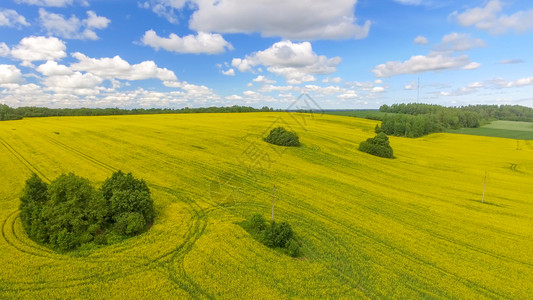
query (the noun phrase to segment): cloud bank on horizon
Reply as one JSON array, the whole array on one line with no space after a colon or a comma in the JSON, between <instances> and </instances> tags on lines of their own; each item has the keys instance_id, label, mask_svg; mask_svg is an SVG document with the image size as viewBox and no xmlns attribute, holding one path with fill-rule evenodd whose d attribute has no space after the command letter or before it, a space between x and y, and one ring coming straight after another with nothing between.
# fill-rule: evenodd
<instances>
[{"instance_id":1,"label":"cloud bank on horizon","mask_svg":"<svg viewBox=\"0 0 533 300\"><path fill-rule=\"evenodd\" d=\"M170 107L174 108L237 105L285 107L305 92L324 108L376 108L383 104L416 101L419 93L419 101L444 105L491 104L519 104L533 107L533 55L530 50L533 42L533 4L526 1L492 0L466 4L462 1L402 0L361 1L353 0L266 0L248 1L226 0L141 0L137 1L45 0L5 0L0 6L0 102L12 106L83 107Z\"/></svg>"}]
</instances>

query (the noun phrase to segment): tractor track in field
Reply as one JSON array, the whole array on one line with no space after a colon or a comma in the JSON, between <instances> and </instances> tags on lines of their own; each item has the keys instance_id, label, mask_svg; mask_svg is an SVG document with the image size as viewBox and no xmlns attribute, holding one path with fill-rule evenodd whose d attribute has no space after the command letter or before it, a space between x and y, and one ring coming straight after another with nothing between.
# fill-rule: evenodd
<instances>
[{"instance_id":1,"label":"tractor track in field","mask_svg":"<svg viewBox=\"0 0 533 300\"><path fill-rule=\"evenodd\" d=\"M194 244L203 233L207 224L205 215L202 210L192 205L189 208L195 216L188 229L183 240L176 247L172 247L167 251L152 258L147 257L134 259L136 263L125 269L118 269L87 276L73 277L67 279L38 281L3 281L4 288L0 286L0 290L5 291L39 290L54 289L61 289L65 288L89 285L91 280L99 280L112 281L159 268L163 268L168 278L178 286L193 295L198 293L206 295L196 283L186 276L183 266L183 260L186 254L192 250ZM34 247L29 246L31 250L24 249L7 237L11 232L16 237L14 233L14 224L18 218L17 211L13 211L2 223L2 237L9 245L25 255L36 256L57 261L71 261L95 263L104 263L110 261L104 257L76 257L66 256ZM179 275L185 275L181 278L173 273L173 261L180 258L179 267L176 269ZM121 252L131 250L135 248L135 244L130 247L124 248L120 248ZM25 244L21 239L17 239L20 243ZM15 288L10 288L9 285L16 286Z\"/></svg>"},{"instance_id":2,"label":"tractor track in field","mask_svg":"<svg viewBox=\"0 0 533 300\"><path fill-rule=\"evenodd\" d=\"M0 288L4 291L36 290L57 289L88 285L90 280L97 279L115 280L126 277L159 267L163 267L168 277L175 285L193 295L202 295L207 298L214 298L207 293L187 275L184 266L185 255L192 250L195 243L202 235L207 225L207 216L204 210L194 201L189 203L185 202L189 207L188 209L193 217L183 241L176 247L153 258L147 258L147 262L138 265L132 270L120 270L64 280L47 281L3 282L7 284L23 285L23 287L13 289L7 288ZM8 244L22 254L60 261L74 260L91 262L108 261L97 257L90 257L80 258L57 255L52 250L48 251L28 244L15 233L15 223L18 218L18 209L9 214L7 218L2 222L2 237ZM48 142L74 154L105 170L115 172L116 168L46 135L41 134ZM43 174L36 169L21 155L2 139L0 139L3 145L30 170L46 178ZM150 184L151 187L170 194L182 201L174 190ZM19 243L29 248L29 250L11 240L6 234L7 229ZM122 252L131 248L121 248ZM7 227L11 227L10 231Z\"/></svg>"},{"instance_id":3,"label":"tractor track in field","mask_svg":"<svg viewBox=\"0 0 533 300\"><path fill-rule=\"evenodd\" d=\"M328 245L344 253L351 253L351 251L345 243L340 243L338 238L334 234L329 231L325 230L323 226L318 226L307 218L302 218L302 214L297 212L277 209L277 212L299 222L304 224L308 228L316 228L313 234L321 237L319 238L328 240ZM368 298L377 297L373 294L369 294L365 288L361 286L359 281L355 278L339 268L328 266L327 269L343 280L344 283L350 287L342 286L342 289L352 290L356 290L363 294ZM220 209L225 209L228 207L242 207L259 208L259 210L267 210L271 207L269 205L253 202L237 202L239 203L223 204L210 208L209 212L210 212ZM240 214L230 212L231 215L235 216L244 217ZM315 259L319 260L319 256L311 256L310 259ZM307 212L315 213L313 211L303 210ZM261 244L263 248L267 246ZM307 245L308 247L313 245Z\"/></svg>"},{"instance_id":4,"label":"tractor track in field","mask_svg":"<svg viewBox=\"0 0 533 300\"><path fill-rule=\"evenodd\" d=\"M49 142L66 150L78 156L87 160L92 163L97 165L100 167L112 172L114 172L118 170L110 165L99 160L80 151L61 142L44 134L39 134L43 137Z\"/></svg>"},{"instance_id":5,"label":"tractor track in field","mask_svg":"<svg viewBox=\"0 0 533 300\"><path fill-rule=\"evenodd\" d=\"M22 155L17 151L11 145L7 143L4 139L0 138L0 143L28 169L33 173L37 174L48 182L50 182L50 180L41 172L36 168Z\"/></svg>"},{"instance_id":6,"label":"tractor track in field","mask_svg":"<svg viewBox=\"0 0 533 300\"><path fill-rule=\"evenodd\" d=\"M479 292L491 297L496 297L505 298L506 296L498 293L474 281L462 277L449 271L442 267L438 266L402 249L398 248L382 239L377 239L368 232L362 230L358 230L340 221L313 210L313 211L301 207L305 211L312 214L321 219L326 220L342 228L347 233L373 241L376 244L378 244L385 248L409 261L413 262L422 266L433 269L459 282L467 282L469 286L474 287ZM298 204L292 204L296 207L300 207ZM452 243L454 241L445 240Z\"/></svg>"},{"instance_id":7,"label":"tractor track in field","mask_svg":"<svg viewBox=\"0 0 533 300\"><path fill-rule=\"evenodd\" d=\"M409 261L427 268L433 269L442 274L466 285L489 297L506 298L506 295L497 293L489 288L471 280L462 277L449 271L442 267L438 266L402 249L395 247L384 240L375 238L369 233L359 230L340 221L329 217L314 210L310 210L293 202L293 206L311 215L315 216L314 220L322 220L333 223L342 230L349 234L371 240L375 243L387 249ZM351 283L352 287L364 293L364 290L355 279L341 269L334 267L327 267L331 271L337 274L346 281ZM342 248L346 254L350 251L346 246L338 242L338 239L331 233L322 230L319 236L325 237L330 241L329 243L338 247ZM296 212L284 211L283 213L288 215L292 218L302 222L307 223L306 219L302 219L301 214ZM264 205L255 203L241 203L241 205L247 206L264 207ZM322 228L322 226L315 226L312 228ZM377 295L366 295L369 297L374 297ZM386 268L388 266L381 266Z\"/></svg>"},{"instance_id":8,"label":"tractor track in field","mask_svg":"<svg viewBox=\"0 0 533 300\"><path fill-rule=\"evenodd\" d=\"M190 208L194 214L194 224L190 226L186 234L185 241L169 254L170 256L170 261L165 265L166 274L171 281L180 288L186 291L191 295L201 295L209 299L213 299L214 297L201 288L195 281L188 276L184 266L185 257L193 248L196 242L203 234L207 226L207 214L205 210L198 205L195 201L188 203ZM151 187L170 194L180 200L179 196L175 190L155 185Z\"/></svg>"}]
</instances>

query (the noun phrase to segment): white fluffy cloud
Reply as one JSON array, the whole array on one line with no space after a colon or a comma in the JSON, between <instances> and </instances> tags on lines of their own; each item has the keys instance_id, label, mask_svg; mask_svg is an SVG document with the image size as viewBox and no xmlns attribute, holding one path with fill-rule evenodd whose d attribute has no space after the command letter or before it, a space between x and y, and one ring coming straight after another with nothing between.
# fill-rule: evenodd
<instances>
[{"instance_id":1,"label":"white fluffy cloud","mask_svg":"<svg viewBox=\"0 0 533 300\"><path fill-rule=\"evenodd\" d=\"M426 55L415 55L405 61L389 61L383 64L377 65L372 71L376 77L388 77L405 74L412 74L450 69L456 69L461 68L465 70L473 70L478 68L482 65L476 62L471 62L469 56L464 54L457 56L453 56L454 52L466 51L476 47L484 47L485 43L480 39L471 38L468 34L451 33L444 36L439 44L434 47L434 50Z\"/></svg>"},{"instance_id":2,"label":"white fluffy cloud","mask_svg":"<svg viewBox=\"0 0 533 300\"><path fill-rule=\"evenodd\" d=\"M474 93L474 92L478 91L478 89L485 87L485 84L480 82L476 82L469 84L470 85L455 90L451 92L447 92L441 91L440 94L442 96L460 96Z\"/></svg>"},{"instance_id":3,"label":"white fluffy cloud","mask_svg":"<svg viewBox=\"0 0 533 300\"><path fill-rule=\"evenodd\" d=\"M72 5L73 4L73 0L15 0L16 3L20 4L24 4L40 6L57 7L64 7L68 5ZM88 4L86 0L80 0L81 4L87 6Z\"/></svg>"},{"instance_id":4,"label":"white fluffy cloud","mask_svg":"<svg viewBox=\"0 0 533 300\"><path fill-rule=\"evenodd\" d=\"M235 95L226 96L225 99L228 100L236 100L238 101L243 99L243 97L238 95L237 95L233 94Z\"/></svg>"},{"instance_id":5,"label":"white fluffy cloud","mask_svg":"<svg viewBox=\"0 0 533 300\"><path fill-rule=\"evenodd\" d=\"M18 14L15 10L9 9L0 9L0 26L15 27L25 26L29 26L30 24L26 21L25 17Z\"/></svg>"},{"instance_id":6,"label":"white fluffy cloud","mask_svg":"<svg viewBox=\"0 0 533 300\"><path fill-rule=\"evenodd\" d=\"M222 74L228 76L235 76L235 70L232 68L229 69L225 71L222 71Z\"/></svg>"},{"instance_id":7,"label":"white fluffy cloud","mask_svg":"<svg viewBox=\"0 0 533 300\"><path fill-rule=\"evenodd\" d=\"M440 46L439 44L435 49L442 51L465 51L469 50L473 48L484 47L486 46L485 42L481 39L477 38L471 38L469 35L461 33L454 33L456 32L443 36Z\"/></svg>"},{"instance_id":8,"label":"white fluffy cloud","mask_svg":"<svg viewBox=\"0 0 533 300\"><path fill-rule=\"evenodd\" d=\"M1 43L0 44L0 57L5 57L9 56L10 52L10 50L8 46L3 42Z\"/></svg>"},{"instance_id":9,"label":"white fluffy cloud","mask_svg":"<svg viewBox=\"0 0 533 300\"><path fill-rule=\"evenodd\" d=\"M467 70L474 70L480 67L481 65L481 64L476 62L472 62L468 64L463 67L462 68L462 69Z\"/></svg>"},{"instance_id":10,"label":"white fluffy cloud","mask_svg":"<svg viewBox=\"0 0 533 300\"><path fill-rule=\"evenodd\" d=\"M418 88L418 84L417 83L412 81L408 84L404 86L404 90L416 90Z\"/></svg>"},{"instance_id":11,"label":"white fluffy cloud","mask_svg":"<svg viewBox=\"0 0 533 300\"><path fill-rule=\"evenodd\" d=\"M159 16L167 19L170 23L177 24L179 23L178 17L175 11L183 8L188 1L189 0L152 0L139 3L139 7L146 9L150 9Z\"/></svg>"},{"instance_id":12,"label":"white fluffy cloud","mask_svg":"<svg viewBox=\"0 0 533 300\"><path fill-rule=\"evenodd\" d=\"M98 37L94 29L103 29L107 27L110 22L110 20L104 17L98 16L92 11L87 11L87 18L83 20L78 19L77 17L73 15L67 19L62 15L48 12L42 8L39 11L39 18L42 25L46 30L48 35L56 35L63 38L70 39L85 39L96 40Z\"/></svg>"},{"instance_id":13,"label":"white fluffy cloud","mask_svg":"<svg viewBox=\"0 0 533 300\"><path fill-rule=\"evenodd\" d=\"M180 53L191 53L198 54L202 53L211 54L215 54L225 52L227 48L229 50L233 49L232 45L228 42L219 34L215 34L203 32L200 32L196 35L189 35L181 37L173 33L167 38L161 37L153 30L147 30L141 40L144 45L150 46L158 51L161 48L170 51Z\"/></svg>"},{"instance_id":14,"label":"white fluffy cloud","mask_svg":"<svg viewBox=\"0 0 533 300\"><path fill-rule=\"evenodd\" d=\"M342 78L340 77L328 77L322 80L323 83L337 83L337 84L342 82Z\"/></svg>"},{"instance_id":15,"label":"white fluffy cloud","mask_svg":"<svg viewBox=\"0 0 533 300\"><path fill-rule=\"evenodd\" d=\"M311 74L328 74L336 72L336 67L341 61L340 57L327 58L326 56L318 56L312 49L311 43L307 42L297 43L293 43L290 41L281 41L273 45L269 48L263 51L259 51L245 57L244 59L236 58L232 60L232 66L243 72L248 72L253 71L253 68L262 65L266 67L268 71L277 75L285 77L289 84L297 84L310 81L314 81L317 79Z\"/></svg>"},{"instance_id":16,"label":"white fluffy cloud","mask_svg":"<svg viewBox=\"0 0 533 300\"><path fill-rule=\"evenodd\" d=\"M488 82L500 88L504 88L523 87L533 85L533 77L524 77L526 78L522 78L510 81L505 80L501 79L497 79Z\"/></svg>"},{"instance_id":17,"label":"white fluffy cloud","mask_svg":"<svg viewBox=\"0 0 533 300\"><path fill-rule=\"evenodd\" d=\"M268 93L274 91L284 92L289 91L295 90L295 88L294 87L290 85L286 86L277 86L270 84L266 84L262 86L261 87L259 90L261 92Z\"/></svg>"},{"instance_id":18,"label":"white fluffy cloud","mask_svg":"<svg viewBox=\"0 0 533 300\"><path fill-rule=\"evenodd\" d=\"M83 74L79 72L75 72L69 75L65 75L51 76L46 78L43 83L50 90L56 93L61 94L67 94L71 93L85 95L90 95L97 94L99 91L95 88L103 82L103 79L90 73Z\"/></svg>"},{"instance_id":19,"label":"white fluffy cloud","mask_svg":"<svg viewBox=\"0 0 533 300\"><path fill-rule=\"evenodd\" d=\"M397 61L390 61L375 67L372 71L376 77L387 77L405 74L410 74L421 73L429 71L435 71L462 67L468 65L470 62L467 55L462 55L457 57L451 56L436 52L432 52L426 56L420 55L413 56L408 60L403 62Z\"/></svg>"},{"instance_id":20,"label":"white fluffy cloud","mask_svg":"<svg viewBox=\"0 0 533 300\"><path fill-rule=\"evenodd\" d=\"M44 64L42 64L36 68L37 71L46 76L72 75L73 71L70 68L64 65L59 65L57 62L53 61L48 61Z\"/></svg>"},{"instance_id":21,"label":"white fluffy cloud","mask_svg":"<svg viewBox=\"0 0 533 300\"><path fill-rule=\"evenodd\" d=\"M366 21L363 25L358 24L354 12L358 0L336 0L326 1L304 0L256 0L252 1L232 0L219 1L203 0L153 0L144 3L140 6L151 9L156 13L173 23L178 23L178 18L175 11L182 9L188 4L195 9L189 21L190 29L206 32L233 33L259 33L265 37L280 37L297 40L330 39L359 39L364 38L368 35L370 27L370 21Z\"/></svg>"},{"instance_id":22,"label":"white fluffy cloud","mask_svg":"<svg viewBox=\"0 0 533 300\"><path fill-rule=\"evenodd\" d=\"M118 55L112 58L91 58L81 53L77 52L71 55L80 62L71 64L71 69L75 71L83 71L88 72L105 79L145 80L143 79L156 78L165 81L177 81L176 75L171 71L165 68L158 68L156 64L152 61L144 61L138 64L131 65L126 61L121 58Z\"/></svg>"},{"instance_id":23,"label":"white fluffy cloud","mask_svg":"<svg viewBox=\"0 0 533 300\"><path fill-rule=\"evenodd\" d=\"M356 99L360 97L355 91L351 90L347 90L342 94L338 95L337 98L346 100L347 99Z\"/></svg>"},{"instance_id":24,"label":"white fluffy cloud","mask_svg":"<svg viewBox=\"0 0 533 300\"><path fill-rule=\"evenodd\" d=\"M31 105L53 107L122 107L126 108L139 107L190 107L233 104L232 99L224 99L207 86L191 84L186 82L179 82L174 72L165 68L160 68L152 61L146 61L136 64L131 64L118 56L110 58L92 58L78 52L71 54L78 61L71 64L61 64L57 61L66 55L66 48L64 43L57 38L47 37L29 37L22 40L18 45L11 49L4 43L0 43L0 54L23 60L26 66L34 68L41 76L30 73L23 74L15 65L0 65L0 101L14 107ZM148 91L141 88L134 90L121 90L121 80L133 81L152 78L159 79L165 86L177 89L169 92L160 92ZM35 77L36 83L23 84L24 76L30 76ZM47 61L35 67L30 63L35 61ZM111 84L104 84L105 80ZM126 81L125 86L130 86Z\"/></svg>"},{"instance_id":25,"label":"white fluffy cloud","mask_svg":"<svg viewBox=\"0 0 533 300\"><path fill-rule=\"evenodd\" d=\"M377 87L373 87L372 90L373 93L381 93L385 91L386 90L385 87L381 86L375 86Z\"/></svg>"},{"instance_id":26,"label":"white fluffy cloud","mask_svg":"<svg viewBox=\"0 0 533 300\"><path fill-rule=\"evenodd\" d=\"M337 86L325 86L325 87L314 85L305 85L302 89L303 92L311 93L317 93L323 95L330 95L339 93L345 91L345 90Z\"/></svg>"},{"instance_id":27,"label":"white fluffy cloud","mask_svg":"<svg viewBox=\"0 0 533 300\"><path fill-rule=\"evenodd\" d=\"M474 93L482 89L498 89L515 88L519 88L533 85L533 77L526 77L513 80L509 81L501 78L491 79L493 80L487 80L483 82L474 82L468 85L454 90L450 92L441 91L440 96L460 96Z\"/></svg>"},{"instance_id":28,"label":"white fluffy cloud","mask_svg":"<svg viewBox=\"0 0 533 300\"><path fill-rule=\"evenodd\" d=\"M533 9L525 11L519 11L511 15L502 14L502 5L499 0L491 0L483 7L477 7L469 9L461 13L455 12L452 15L457 21L461 25L466 27L470 26L474 26L479 29L487 31L492 34L502 34L510 31L514 31L520 33L529 30L533 28Z\"/></svg>"},{"instance_id":29,"label":"white fluffy cloud","mask_svg":"<svg viewBox=\"0 0 533 300\"><path fill-rule=\"evenodd\" d=\"M22 74L20 70L15 66L12 65L0 64L0 85L5 84L7 84L18 83L22 81Z\"/></svg>"},{"instance_id":30,"label":"white fluffy cloud","mask_svg":"<svg viewBox=\"0 0 533 300\"><path fill-rule=\"evenodd\" d=\"M266 77L262 75L260 75L258 76L251 81L258 83L262 83L269 84L276 83L276 81L275 80L271 80Z\"/></svg>"},{"instance_id":31,"label":"white fluffy cloud","mask_svg":"<svg viewBox=\"0 0 533 300\"><path fill-rule=\"evenodd\" d=\"M69 91L64 93L59 87L53 89L58 92L51 93L46 91L38 85L32 84L21 85L17 84L13 84L3 90L0 88L0 97L1 101L12 107L25 106L30 105L52 107L111 107L130 108L175 107L184 107L182 106L194 107L210 105L226 105L228 102L221 101L221 97L215 94L195 98L185 91L159 92L146 90L142 88L126 91L107 91L102 89L100 93L91 92L92 89L76 88L75 92Z\"/></svg>"},{"instance_id":32,"label":"white fluffy cloud","mask_svg":"<svg viewBox=\"0 0 533 300\"><path fill-rule=\"evenodd\" d=\"M428 44L428 39L425 37L420 35L416 37L413 41L415 44L424 45Z\"/></svg>"},{"instance_id":33,"label":"white fluffy cloud","mask_svg":"<svg viewBox=\"0 0 533 300\"><path fill-rule=\"evenodd\" d=\"M31 66L31 62L35 61L54 60L60 59L66 56L66 47L64 42L54 37L31 36L22 39L18 45L11 49L10 54L15 58L21 60L23 65L27 66Z\"/></svg>"}]
</instances>

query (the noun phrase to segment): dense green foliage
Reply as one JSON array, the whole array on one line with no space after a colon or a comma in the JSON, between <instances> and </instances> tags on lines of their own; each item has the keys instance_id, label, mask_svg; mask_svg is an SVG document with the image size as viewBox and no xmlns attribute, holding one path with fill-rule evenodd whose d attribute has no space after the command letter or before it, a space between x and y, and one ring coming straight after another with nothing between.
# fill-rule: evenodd
<instances>
[{"instance_id":1,"label":"dense green foliage","mask_svg":"<svg viewBox=\"0 0 533 300\"><path fill-rule=\"evenodd\" d=\"M380 131L374 138L370 138L365 141L361 142L359 146L359 150L373 155L385 158L393 158L393 150L390 145L389 140L386 134Z\"/></svg>"},{"instance_id":2,"label":"dense green foliage","mask_svg":"<svg viewBox=\"0 0 533 300\"><path fill-rule=\"evenodd\" d=\"M166 114L189 113L229 113L252 112L264 112L273 111L273 109L265 106L260 109L246 106L217 107L197 108L190 108L186 107L181 109L162 108L136 109L102 108L74 108L76 109L66 108L54 109L43 107L24 107L12 108L4 104L0 104L0 121L21 119L25 117L38 117L61 116L90 116L113 115L128 115L151 114Z\"/></svg>"},{"instance_id":3,"label":"dense green foliage","mask_svg":"<svg viewBox=\"0 0 533 300\"><path fill-rule=\"evenodd\" d=\"M476 128L493 120L533 121L533 109L527 107L515 105L474 105L459 107L445 107L436 105L413 103L407 104L394 104L390 106L384 105L380 107L380 112L387 113L381 117L382 123L382 129L386 134L399 136L414 137L419 137L430 133L463 128Z\"/></svg>"},{"instance_id":4,"label":"dense green foliage","mask_svg":"<svg viewBox=\"0 0 533 300\"><path fill-rule=\"evenodd\" d=\"M330 115L332 115L347 116L360 118L364 118L374 120L381 120L382 118L386 113L380 111L376 109L372 110L326 110L322 113Z\"/></svg>"},{"instance_id":5,"label":"dense green foliage","mask_svg":"<svg viewBox=\"0 0 533 300\"><path fill-rule=\"evenodd\" d=\"M21 218L25 231L31 239L61 251L71 250L90 243L103 244L108 244L107 235L114 236L133 236L143 231L153 221L154 215L153 201L145 181L135 179L131 174L126 174L118 171L105 181L101 189L95 189L88 180L71 173L62 175L48 185L41 180L37 175L33 174L26 182L20 204Z\"/></svg>"},{"instance_id":6,"label":"dense green foliage","mask_svg":"<svg viewBox=\"0 0 533 300\"><path fill-rule=\"evenodd\" d=\"M384 105L380 107L379 112L409 114L413 115L430 114L438 114L443 115L450 114L454 114L461 118L460 112L467 113L473 113L482 120L501 120L518 121L533 122L533 108L517 105L471 105L459 107L445 107L438 105L415 103L411 103L407 104L394 104L390 106ZM464 126L467 127L474 127L472 126Z\"/></svg>"},{"instance_id":7,"label":"dense green foliage","mask_svg":"<svg viewBox=\"0 0 533 300\"><path fill-rule=\"evenodd\" d=\"M277 145L282 146L292 146L296 147L301 145L300 144L299 139L296 133L289 131L282 127L279 127L272 129L268 136L265 139L266 142Z\"/></svg>"},{"instance_id":8,"label":"dense green foliage","mask_svg":"<svg viewBox=\"0 0 533 300\"><path fill-rule=\"evenodd\" d=\"M261 214L254 214L247 220L245 228L249 230L252 234L255 237L265 245L271 248L276 248L281 249L290 256L295 257L300 255L300 244L296 241L294 233L289 223L285 222L277 223L273 221L268 223Z\"/></svg>"},{"instance_id":9,"label":"dense green foliage","mask_svg":"<svg viewBox=\"0 0 533 300\"><path fill-rule=\"evenodd\" d=\"M418 115L396 114L388 115L383 117L381 127L376 127L376 133L382 132L389 135L412 137L418 137L435 132L441 132L445 127L438 119L435 115Z\"/></svg>"}]
</instances>

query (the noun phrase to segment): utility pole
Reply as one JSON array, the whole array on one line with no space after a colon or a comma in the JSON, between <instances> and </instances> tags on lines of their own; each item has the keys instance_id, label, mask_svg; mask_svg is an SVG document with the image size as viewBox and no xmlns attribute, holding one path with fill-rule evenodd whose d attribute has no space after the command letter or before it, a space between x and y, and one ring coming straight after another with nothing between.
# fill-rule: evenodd
<instances>
[{"instance_id":1,"label":"utility pole","mask_svg":"<svg viewBox=\"0 0 533 300\"><path fill-rule=\"evenodd\" d=\"M484 182L483 189L482 202L483 204L484 202L485 189L486 185L487 172L487 170L485 173Z\"/></svg>"},{"instance_id":2,"label":"utility pole","mask_svg":"<svg viewBox=\"0 0 533 300\"><path fill-rule=\"evenodd\" d=\"M275 199L275 191L276 187L274 184L273 188L272 197L272 222L274 222L274 215Z\"/></svg>"}]
</instances>

